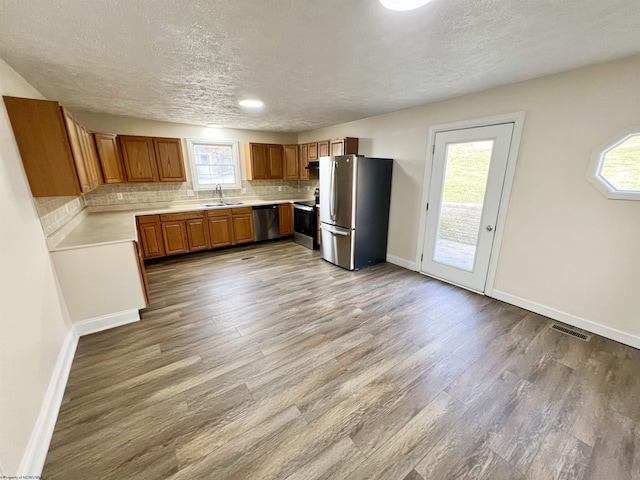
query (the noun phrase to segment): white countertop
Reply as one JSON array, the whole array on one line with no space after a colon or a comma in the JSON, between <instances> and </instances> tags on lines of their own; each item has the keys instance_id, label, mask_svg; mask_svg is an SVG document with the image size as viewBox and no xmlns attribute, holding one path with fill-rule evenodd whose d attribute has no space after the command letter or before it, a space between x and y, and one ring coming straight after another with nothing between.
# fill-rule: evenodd
<instances>
[{"instance_id":1,"label":"white countertop","mask_svg":"<svg viewBox=\"0 0 640 480\"><path fill-rule=\"evenodd\" d=\"M289 203L296 201L309 200L313 198L301 196L297 198L273 199L256 198L252 199L242 199L242 204L211 207L203 207L202 203L212 203L216 200L201 200L196 203L165 204L161 206L149 205L138 207L133 206L119 207L99 207L87 208L77 216L76 222L70 222L70 231L60 238L60 233L56 232L50 237L49 246L49 251L56 251L137 240L135 216L229 208Z\"/></svg>"}]
</instances>

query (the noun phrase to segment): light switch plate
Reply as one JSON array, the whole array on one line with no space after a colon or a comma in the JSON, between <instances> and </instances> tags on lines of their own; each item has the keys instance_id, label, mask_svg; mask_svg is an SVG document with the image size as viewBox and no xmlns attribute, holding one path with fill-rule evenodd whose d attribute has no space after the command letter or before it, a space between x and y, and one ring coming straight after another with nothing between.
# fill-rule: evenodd
<instances>
[{"instance_id":1,"label":"light switch plate","mask_svg":"<svg viewBox=\"0 0 640 480\"><path fill-rule=\"evenodd\" d=\"M195 194L196 193L192 190L187 190L187 196L189 197L193 197Z\"/></svg>"},{"instance_id":2,"label":"light switch plate","mask_svg":"<svg viewBox=\"0 0 640 480\"><path fill-rule=\"evenodd\" d=\"M117 193L117 199L119 200L123 200L123 193Z\"/></svg>"},{"instance_id":3,"label":"light switch plate","mask_svg":"<svg viewBox=\"0 0 640 480\"><path fill-rule=\"evenodd\" d=\"M282 186L278 186L278 190L279 192L282 191L283 187Z\"/></svg>"}]
</instances>

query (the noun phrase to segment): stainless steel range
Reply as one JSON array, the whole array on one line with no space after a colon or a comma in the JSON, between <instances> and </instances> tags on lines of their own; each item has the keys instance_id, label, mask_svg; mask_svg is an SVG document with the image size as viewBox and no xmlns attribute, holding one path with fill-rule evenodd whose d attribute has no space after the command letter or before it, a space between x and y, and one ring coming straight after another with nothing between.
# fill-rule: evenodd
<instances>
[{"instance_id":1,"label":"stainless steel range","mask_svg":"<svg viewBox=\"0 0 640 480\"><path fill-rule=\"evenodd\" d=\"M310 249L314 249L318 248L317 236L316 209L316 202L311 200L309 201L302 201L294 202L294 241Z\"/></svg>"}]
</instances>

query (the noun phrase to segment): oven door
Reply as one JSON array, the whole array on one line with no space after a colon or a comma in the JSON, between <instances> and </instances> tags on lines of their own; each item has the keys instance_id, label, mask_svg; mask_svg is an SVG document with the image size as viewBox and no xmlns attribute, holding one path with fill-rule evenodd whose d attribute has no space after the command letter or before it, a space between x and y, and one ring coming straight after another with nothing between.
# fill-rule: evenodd
<instances>
[{"instance_id":1,"label":"oven door","mask_svg":"<svg viewBox=\"0 0 640 480\"><path fill-rule=\"evenodd\" d=\"M294 203L294 232L314 238L317 233L316 219L315 208L312 206L303 205Z\"/></svg>"}]
</instances>

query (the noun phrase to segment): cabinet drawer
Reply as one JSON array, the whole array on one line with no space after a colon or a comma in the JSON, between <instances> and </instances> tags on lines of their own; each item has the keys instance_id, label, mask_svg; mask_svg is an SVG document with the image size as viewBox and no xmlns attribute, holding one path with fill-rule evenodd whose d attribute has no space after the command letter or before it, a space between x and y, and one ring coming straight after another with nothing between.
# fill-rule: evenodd
<instances>
[{"instance_id":1,"label":"cabinet drawer","mask_svg":"<svg viewBox=\"0 0 640 480\"><path fill-rule=\"evenodd\" d=\"M205 215L205 211L195 211L193 212L184 212L178 213L164 214L160 215L160 219L162 222L169 221L174 221L194 219L202 219Z\"/></svg>"},{"instance_id":2,"label":"cabinet drawer","mask_svg":"<svg viewBox=\"0 0 640 480\"><path fill-rule=\"evenodd\" d=\"M139 224L143 224L156 223L160 221L160 216L158 215L146 215L144 216L138 216L137 219Z\"/></svg>"},{"instance_id":3,"label":"cabinet drawer","mask_svg":"<svg viewBox=\"0 0 640 480\"><path fill-rule=\"evenodd\" d=\"M228 216L231 215L231 209L229 208L222 208L218 209L215 209L207 210L207 217L211 218L212 217Z\"/></svg>"},{"instance_id":4,"label":"cabinet drawer","mask_svg":"<svg viewBox=\"0 0 640 480\"><path fill-rule=\"evenodd\" d=\"M252 212L252 207L248 206L250 207L242 207L232 208L231 211L233 215L246 214L251 214Z\"/></svg>"}]
</instances>

